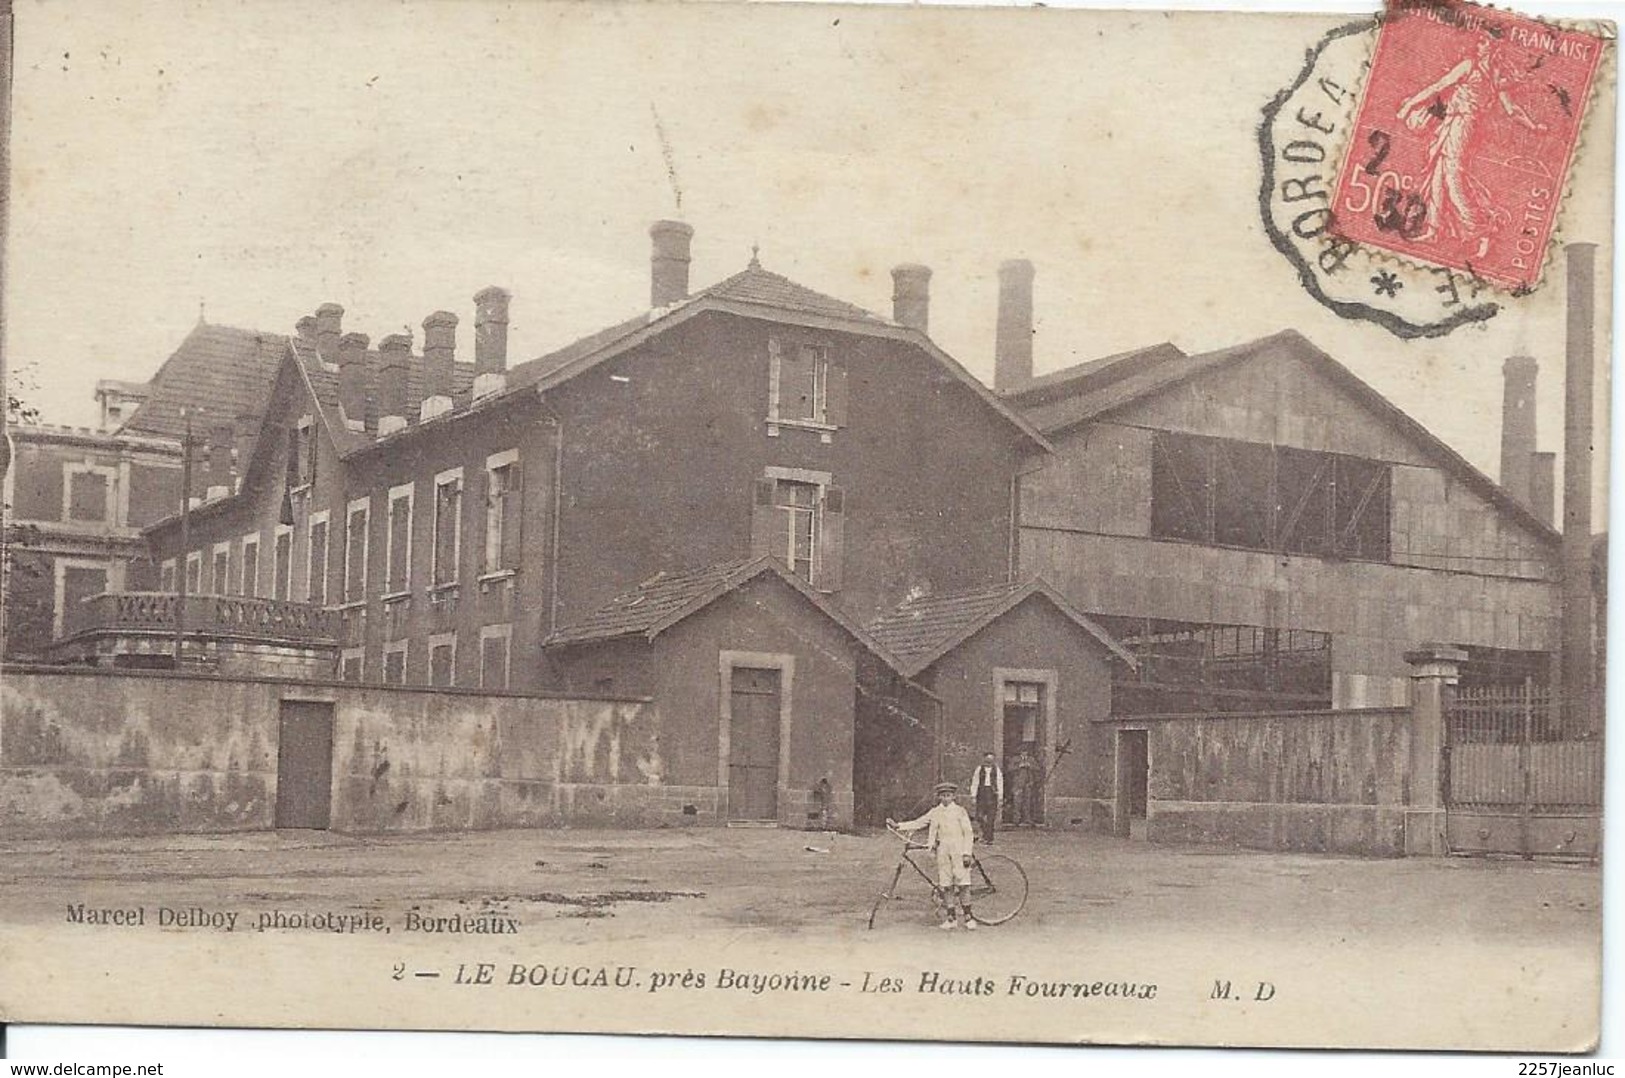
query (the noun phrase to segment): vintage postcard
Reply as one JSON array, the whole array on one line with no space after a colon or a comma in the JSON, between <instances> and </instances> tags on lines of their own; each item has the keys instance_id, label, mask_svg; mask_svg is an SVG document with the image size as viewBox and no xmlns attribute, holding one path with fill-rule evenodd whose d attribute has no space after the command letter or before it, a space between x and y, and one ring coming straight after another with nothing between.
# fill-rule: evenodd
<instances>
[{"instance_id":1,"label":"vintage postcard","mask_svg":"<svg viewBox=\"0 0 1625 1078\"><path fill-rule=\"evenodd\" d=\"M395 2L158 5L40 0L11 9L5 287L4 659L0 722L0 1022L1586 1053L1601 1030L1603 753L1617 54L1613 22L1439 0L1332 14L774 4Z\"/></svg>"}]
</instances>

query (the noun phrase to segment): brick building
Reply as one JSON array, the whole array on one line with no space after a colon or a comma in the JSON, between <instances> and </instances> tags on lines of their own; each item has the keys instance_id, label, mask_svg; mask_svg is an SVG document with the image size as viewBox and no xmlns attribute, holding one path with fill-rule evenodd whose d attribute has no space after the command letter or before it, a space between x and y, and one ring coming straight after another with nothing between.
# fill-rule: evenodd
<instances>
[{"instance_id":1,"label":"brick building","mask_svg":"<svg viewBox=\"0 0 1625 1078\"><path fill-rule=\"evenodd\" d=\"M75 630L83 601L98 594L147 586L146 544L140 530L179 501L181 469L179 444L158 438L43 424L19 424L7 428L14 452L5 476L6 540L4 567L5 658L38 658L53 640Z\"/></svg>"}]
</instances>

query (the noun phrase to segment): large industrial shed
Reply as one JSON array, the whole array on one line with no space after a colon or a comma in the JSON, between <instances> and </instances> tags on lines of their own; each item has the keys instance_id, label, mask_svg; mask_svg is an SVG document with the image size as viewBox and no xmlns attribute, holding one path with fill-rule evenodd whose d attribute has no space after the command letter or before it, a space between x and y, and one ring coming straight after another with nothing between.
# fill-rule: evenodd
<instances>
[{"instance_id":1,"label":"large industrial shed","mask_svg":"<svg viewBox=\"0 0 1625 1078\"><path fill-rule=\"evenodd\" d=\"M1552 527L1344 367L1296 332L1288 331L1231 348L1193 356L1167 344L1085 364L1026 382L1005 396L1053 442L1055 454L1021 481L1019 561L1023 572L1043 574L1078 608L1098 620L1141 660L1137 672L1120 671L1114 705L1117 715L1403 706L1409 689L1405 652L1419 641L1448 642L1467 651L1463 685L1549 680L1560 638L1559 537Z\"/></svg>"}]
</instances>

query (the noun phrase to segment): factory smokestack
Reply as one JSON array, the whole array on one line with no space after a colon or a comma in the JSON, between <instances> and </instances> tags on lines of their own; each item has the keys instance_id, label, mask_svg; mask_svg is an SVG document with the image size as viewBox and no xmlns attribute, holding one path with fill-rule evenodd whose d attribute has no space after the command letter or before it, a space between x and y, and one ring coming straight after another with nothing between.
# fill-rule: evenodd
<instances>
[{"instance_id":1,"label":"factory smokestack","mask_svg":"<svg viewBox=\"0 0 1625 1078\"><path fill-rule=\"evenodd\" d=\"M1501 440L1500 485L1514 498L1528 508L1532 503L1532 482L1533 455L1536 449L1536 381L1538 370L1537 360L1529 356L1512 356L1505 360L1503 367L1504 383L1504 397Z\"/></svg>"},{"instance_id":2,"label":"factory smokestack","mask_svg":"<svg viewBox=\"0 0 1625 1078\"><path fill-rule=\"evenodd\" d=\"M1575 243L1567 246L1567 306L1563 523L1562 648L1561 662L1564 730L1573 737L1597 730L1594 685L1594 638L1595 616L1592 591L1592 503L1594 339L1594 243Z\"/></svg>"}]
</instances>

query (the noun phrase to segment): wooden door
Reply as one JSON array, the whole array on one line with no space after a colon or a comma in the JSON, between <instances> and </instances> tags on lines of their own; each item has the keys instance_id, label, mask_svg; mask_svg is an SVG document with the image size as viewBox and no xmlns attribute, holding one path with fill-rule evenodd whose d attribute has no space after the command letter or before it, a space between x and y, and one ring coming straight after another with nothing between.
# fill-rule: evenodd
<instances>
[{"instance_id":1,"label":"wooden door","mask_svg":"<svg viewBox=\"0 0 1625 1078\"><path fill-rule=\"evenodd\" d=\"M780 672L775 669L733 668L731 675L731 696L729 758L729 820L764 821L777 819L777 788L780 747Z\"/></svg>"},{"instance_id":2,"label":"wooden door","mask_svg":"<svg viewBox=\"0 0 1625 1078\"><path fill-rule=\"evenodd\" d=\"M280 709L275 827L281 828L325 829L329 828L332 773L333 703L283 700Z\"/></svg>"}]
</instances>

